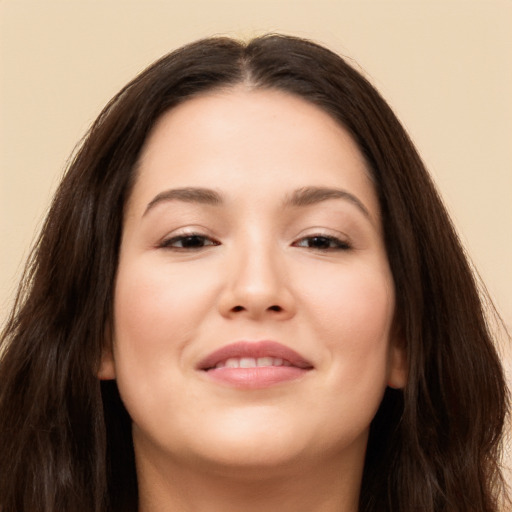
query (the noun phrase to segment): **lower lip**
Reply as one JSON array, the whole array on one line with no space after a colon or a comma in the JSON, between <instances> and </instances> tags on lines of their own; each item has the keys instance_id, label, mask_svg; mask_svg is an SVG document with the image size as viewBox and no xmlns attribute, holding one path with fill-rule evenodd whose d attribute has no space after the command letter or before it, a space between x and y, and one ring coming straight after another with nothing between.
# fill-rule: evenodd
<instances>
[{"instance_id":1,"label":"lower lip","mask_svg":"<svg viewBox=\"0 0 512 512\"><path fill-rule=\"evenodd\" d=\"M208 377L219 383L242 389L260 389L299 379L305 375L309 370L307 369L290 366L270 366L266 367L238 368L231 368L225 367L223 368L211 369L205 372Z\"/></svg>"}]
</instances>

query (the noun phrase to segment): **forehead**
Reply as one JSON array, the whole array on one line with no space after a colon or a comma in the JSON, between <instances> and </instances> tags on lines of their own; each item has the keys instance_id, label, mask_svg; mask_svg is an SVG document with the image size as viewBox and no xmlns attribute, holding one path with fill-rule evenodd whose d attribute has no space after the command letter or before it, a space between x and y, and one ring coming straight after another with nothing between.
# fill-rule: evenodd
<instances>
[{"instance_id":1,"label":"forehead","mask_svg":"<svg viewBox=\"0 0 512 512\"><path fill-rule=\"evenodd\" d=\"M138 166L138 175L132 197L134 202L148 203L154 195L168 188L197 186L219 189L227 195L250 194L254 197L260 194L262 198L279 197L293 189L309 186L344 188L361 197L371 212L378 216L378 206L376 196L366 163L359 149L347 130L320 108L297 96L275 90L249 89L243 85L232 89L212 92L186 101L163 115L154 126L142 150Z\"/></svg>"}]
</instances>

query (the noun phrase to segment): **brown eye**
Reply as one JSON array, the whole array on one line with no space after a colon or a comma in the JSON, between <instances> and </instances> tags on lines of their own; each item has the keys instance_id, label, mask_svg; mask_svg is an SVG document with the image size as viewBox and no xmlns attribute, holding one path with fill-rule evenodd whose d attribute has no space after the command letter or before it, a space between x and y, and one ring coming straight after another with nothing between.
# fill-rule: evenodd
<instances>
[{"instance_id":1,"label":"brown eye","mask_svg":"<svg viewBox=\"0 0 512 512\"><path fill-rule=\"evenodd\" d=\"M165 248L181 250L195 250L204 248L210 246L215 246L220 244L212 239L204 235L198 234L189 234L187 235L179 235L163 241L160 247Z\"/></svg>"},{"instance_id":2,"label":"brown eye","mask_svg":"<svg viewBox=\"0 0 512 512\"><path fill-rule=\"evenodd\" d=\"M314 235L312 236L304 237L294 244L295 246L319 250L323 251L332 250L345 250L350 249L350 245L347 243L335 237L323 235Z\"/></svg>"}]
</instances>

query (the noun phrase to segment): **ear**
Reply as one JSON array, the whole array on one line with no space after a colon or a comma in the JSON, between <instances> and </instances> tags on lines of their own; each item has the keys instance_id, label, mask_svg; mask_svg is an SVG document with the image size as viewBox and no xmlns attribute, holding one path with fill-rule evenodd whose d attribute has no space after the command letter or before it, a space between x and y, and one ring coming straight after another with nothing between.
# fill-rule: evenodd
<instances>
[{"instance_id":1,"label":"ear","mask_svg":"<svg viewBox=\"0 0 512 512\"><path fill-rule=\"evenodd\" d=\"M112 380L116 378L114 360L112 348L110 344L103 347L100 364L97 374L98 379L103 380Z\"/></svg>"},{"instance_id":2,"label":"ear","mask_svg":"<svg viewBox=\"0 0 512 512\"><path fill-rule=\"evenodd\" d=\"M97 372L97 378L101 380L112 380L116 378L115 367L115 362L113 352L113 338L110 326L108 324L105 330L105 339L103 344L101 358L99 368Z\"/></svg>"},{"instance_id":3,"label":"ear","mask_svg":"<svg viewBox=\"0 0 512 512\"><path fill-rule=\"evenodd\" d=\"M388 378L388 386L395 389L402 389L406 386L408 379L408 365L406 348L403 340L393 340L390 347Z\"/></svg>"}]
</instances>

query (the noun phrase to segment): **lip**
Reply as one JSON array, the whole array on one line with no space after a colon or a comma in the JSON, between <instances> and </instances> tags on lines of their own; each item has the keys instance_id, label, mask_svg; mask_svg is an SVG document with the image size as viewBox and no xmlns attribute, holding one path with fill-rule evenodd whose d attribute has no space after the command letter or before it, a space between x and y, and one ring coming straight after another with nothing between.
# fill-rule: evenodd
<instances>
[{"instance_id":1,"label":"lip","mask_svg":"<svg viewBox=\"0 0 512 512\"><path fill-rule=\"evenodd\" d=\"M309 370L313 369L312 363L292 349L277 342L264 340L265 341L240 341L226 345L208 355L198 363L197 369L205 373L207 377L223 384L239 388L254 389L263 388L288 381L297 379L305 375ZM288 362L287 366L268 366L245 368L233 368L229 367L215 368L218 364L232 358L262 358L264 357L278 358Z\"/></svg>"}]
</instances>

